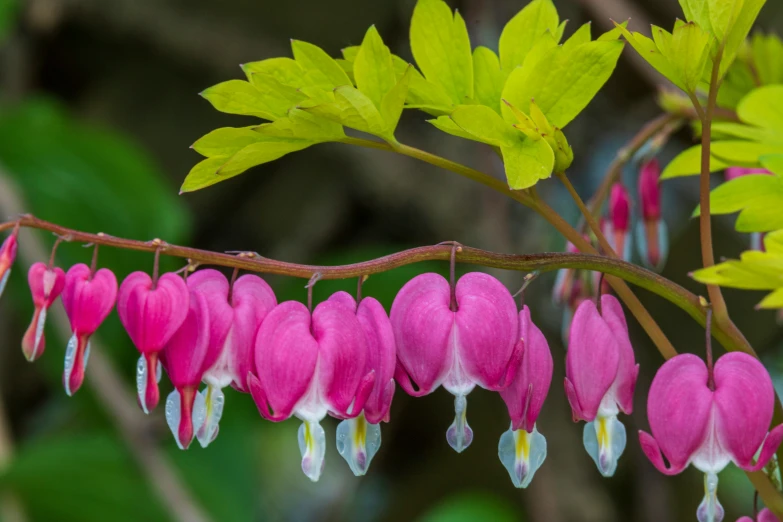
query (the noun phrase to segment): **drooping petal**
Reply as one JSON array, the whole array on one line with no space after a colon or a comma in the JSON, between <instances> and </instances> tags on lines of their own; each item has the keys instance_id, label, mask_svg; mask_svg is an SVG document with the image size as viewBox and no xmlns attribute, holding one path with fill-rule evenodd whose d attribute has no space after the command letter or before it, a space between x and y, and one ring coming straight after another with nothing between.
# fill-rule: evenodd
<instances>
[{"instance_id":1,"label":"drooping petal","mask_svg":"<svg viewBox=\"0 0 783 522\"><path fill-rule=\"evenodd\" d=\"M196 272L188 277L187 284L191 292L199 294L205 298L207 304L209 321L209 341L203 364L205 371L213 366L224 351L226 340L233 321L233 308L229 302L229 282L221 272L213 269L203 269Z\"/></svg>"},{"instance_id":2,"label":"drooping petal","mask_svg":"<svg viewBox=\"0 0 783 522\"><path fill-rule=\"evenodd\" d=\"M205 411L204 396L197 392L196 387L189 386L171 391L167 399L165 409L165 418L179 448L183 450L187 449L195 436L196 427L204 424Z\"/></svg>"},{"instance_id":3,"label":"drooping petal","mask_svg":"<svg viewBox=\"0 0 783 522\"><path fill-rule=\"evenodd\" d=\"M398 383L409 395L420 396L429 394L441 384L449 369L451 361L450 346L450 338L454 320L454 313L449 309L450 293L448 281L440 275L432 273L424 273L407 282L397 295L392 305L390 317L397 345L398 373Z\"/></svg>"},{"instance_id":4,"label":"drooping petal","mask_svg":"<svg viewBox=\"0 0 783 522\"><path fill-rule=\"evenodd\" d=\"M67 273L62 298L63 304L71 323L72 332L82 335L92 335L106 318L114 307L117 296L117 281L112 271L103 268L93 274L89 266L82 264L76 264Z\"/></svg>"},{"instance_id":5,"label":"drooping petal","mask_svg":"<svg viewBox=\"0 0 783 522\"><path fill-rule=\"evenodd\" d=\"M60 295L65 285L65 274L62 269L55 267L51 269L45 264L40 262L32 265L28 273L28 281L32 296L35 309L32 321L22 341L22 348L27 360L32 362L42 355L45 349L44 327L48 309Z\"/></svg>"},{"instance_id":6,"label":"drooping petal","mask_svg":"<svg viewBox=\"0 0 783 522\"><path fill-rule=\"evenodd\" d=\"M11 272L11 268L16 257L18 243L17 240L17 235L14 233L6 238L0 247L0 297L3 293Z\"/></svg>"},{"instance_id":7,"label":"drooping petal","mask_svg":"<svg viewBox=\"0 0 783 522\"><path fill-rule=\"evenodd\" d=\"M547 443L545 437L538 432L534 425L531 432L521 429L515 431L512 427L501 436L498 449L499 457L504 466L507 470L515 487L520 488L526 488L532 480L536 472L546 459L547 451Z\"/></svg>"},{"instance_id":8,"label":"drooping petal","mask_svg":"<svg viewBox=\"0 0 783 522\"><path fill-rule=\"evenodd\" d=\"M612 477L616 471L619 459L622 455L626 446L626 431L624 426L618 419L616 415L605 417L600 415L593 421L585 424L583 432L583 444L600 472L605 477Z\"/></svg>"},{"instance_id":9,"label":"drooping petal","mask_svg":"<svg viewBox=\"0 0 783 522\"><path fill-rule=\"evenodd\" d=\"M697 510L697 518L699 522L721 522L724 518L725 514L724 510L717 497L718 481L718 477L716 473L706 473L704 479L705 495Z\"/></svg>"},{"instance_id":10,"label":"drooping petal","mask_svg":"<svg viewBox=\"0 0 783 522\"><path fill-rule=\"evenodd\" d=\"M783 434L783 427L767 436L767 432L772 418L774 403L774 391L771 379L767 371L759 361L750 355L740 352L731 352L720 357L715 365L714 375L715 385L714 399L718 414L715 419L720 442L731 455L735 463L743 469L762 469L780 444ZM762 458L754 465L753 459L763 442L765 447Z\"/></svg>"},{"instance_id":11,"label":"drooping petal","mask_svg":"<svg viewBox=\"0 0 783 522\"><path fill-rule=\"evenodd\" d=\"M524 349L520 367L512 384L500 393L508 408L512 423L511 431L522 429L531 433L548 393L552 378L553 370L553 359L546 339L542 333L531 320L529 307L525 306L519 314L520 333L518 338Z\"/></svg>"},{"instance_id":12,"label":"drooping petal","mask_svg":"<svg viewBox=\"0 0 783 522\"><path fill-rule=\"evenodd\" d=\"M180 327L171 338L161 353L161 360L169 378L175 388L196 387L201 381L204 369L204 361L209 347L210 335L210 323L208 303L203 294L192 292L189 301L189 309L187 317Z\"/></svg>"},{"instance_id":13,"label":"drooping petal","mask_svg":"<svg viewBox=\"0 0 783 522\"><path fill-rule=\"evenodd\" d=\"M619 351L619 359L617 373L613 386L614 398L621 411L626 414L631 414L633 409L633 398L639 367L635 362L635 355L632 347L622 306L614 296L605 294L601 298L601 315L613 334Z\"/></svg>"},{"instance_id":14,"label":"drooping petal","mask_svg":"<svg viewBox=\"0 0 783 522\"><path fill-rule=\"evenodd\" d=\"M473 431L468 424L466 415L467 411L467 398L463 395L456 395L454 401L455 413L455 417L447 432L447 441L452 448L459 453L463 451L472 443L473 437Z\"/></svg>"},{"instance_id":15,"label":"drooping petal","mask_svg":"<svg viewBox=\"0 0 783 522\"><path fill-rule=\"evenodd\" d=\"M219 422L222 416L225 399L223 391L217 387L209 386L204 390L198 393L203 396L205 407L204 421L197 429L196 435L201 446L205 448L216 438L219 428Z\"/></svg>"},{"instance_id":16,"label":"drooping petal","mask_svg":"<svg viewBox=\"0 0 783 522\"><path fill-rule=\"evenodd\" d=\"M699 449L707 434L712 408L712 393L707 386L708 373L705 363L693 354L680 354L667 361L659 370L653 380L649 393L647 407L652 437L640 431L640 442L645 453L659 470L668 474L677 474L687 466L695 452ZM666 468L661 457L661 451L670 464L670 468Z\"/></svg>"},{"instance_id":17,"label":"drooping petal","mask_svg":"<svg viewBox=\"0 0 783 522\"><path fill-rule=\"evenodd\" d=\"M298 433L298 439L300 451L302 458L302 470L309 479L314 482L318 481L323 470L325 460L325 452L326 446L325 433L319 422L315 421L304 421L300 427Z\"/></svg>"},{"instance_id":18,"label":"drooping petal","mask_svg":"<svg viewBox=\"0 0 783 522\"><path fill-rule=\"evenodd\" d=\"M310 311L300 302L288 301L278 305L268 314L257 334L255 346L255 365L256 381L248 379L248 385L259 410L263 410L275 420L283 420L291 415L295 406L308 390L313 379L319 352L318 344L311 334ZM262 397L264 403L258 403Z\"/></svg>"},{"instance_id":19,"label":"drooping petal","mask_svg":"<svg viewBox=\"0 0 783 522\"><path fill-rule=\"evenodd\" d=\"M365 416L361 414L355 418L344 420L337 426L336 439L338 453L345 459L354 475L359 476L365 475L373 458L381 446L381 430L380 425L367 422Z\"/></svg>"},{"instance_id":20,"label":"drooping petal","mask_svg":"<svg viewBox=\"0 0 783 522\"><path fill-rule=\"evenodd\" d=\"M85 335L78 335L74 333L67 344L64 361L63 384L65 391L68 396L72 396L81 386L83 382L90 351L90 346L89 337Z\"/></svg>"},{"instance_id":21,"label":"drooping petal","mask_svg":"<svg viewBox=\"0 0 783 522\"><path fill-rule=\"evenodd\" d=\"M513 374L507 377L509 364L514 354L519 326L516 305L508 289L494 277L480 272L471 272L461 277L456 286L456 295L458 310L455 314L459 349L458 356L462 367L470 380L486 389L499 390L506 387L513 378Z\"/></svg>"},{"instance_id":22,"label":"drooping petal","mask_svg":"<svg viewBox=\"0 0 783 522\"><path fill-rule=\"evenodd\" d=\"M148 414L150 410L156 406L159 400L159 390L157 385L162 377L162 366L158 356L160 352L151 352L141 354L137 362L136 378L137 396L139 404L145 414Z\"/></svg>"},{"instance_id":23,"label":"drooping petal","mask_svg":"<svg viewBox=\"0 0 783 522\"><path fill-rule=\"evenodd\" d=\"M566 370L567 380L573 388L572 397L578 401L579 409L572 407L574 418L580 418L588 422L594 420L602 400L615 380L620 360L620 350L614 334L591 300L586 300L581 303L575 313L570 327L568 349L566 357Z\"/></svg>"}]
</instances>

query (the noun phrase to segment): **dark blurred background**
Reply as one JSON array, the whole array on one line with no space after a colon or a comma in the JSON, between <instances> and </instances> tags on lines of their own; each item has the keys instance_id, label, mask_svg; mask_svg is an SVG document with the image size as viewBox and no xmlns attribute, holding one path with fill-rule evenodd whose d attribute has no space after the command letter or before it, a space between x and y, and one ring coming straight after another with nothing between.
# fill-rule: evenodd
<instances>
[{"instance_id":1,"label":"dark blurred background","mask_svg":"<svg viewBox=\"0 0 783 522\"><path fill-rule=\"evenodd\" d=\"M223 80L242 77L239 63L289 54L288 38L311 41L336 56L342 47L359 44L367 27L374 23L393 52L411 60L406 33L415 0L285 0L0 0L0 214L5 218L23 210L70 227L147 240L155 237L211 250L250 250L285 261L335 264L363 260L409 247L449 240L500 252L525 253L562 250L565 242L538 216L488 189L431 166L389 153L334 144L315 146L198 193L178 196L178 187L199 156L187 147L212 128L253 124L249 119L218 113L196 93ZM415 401L397 390L389 424L383 426L383 445L366 478L355 478L334 449L334 419L324 421L329 444L324 476L314 485L300 471L295 419L278 424L261 421L249 396L229 391L219 438L207 449L178 450L163 421L161 406L149 420L136 411L132 381L137 355L114 314L99 332L83 390L69 400L60 386L65 340L56 320L48 325L48 351L36 365L27 364L18 348L32 311L25 275L29 262L46 255L55 238L46 233L22 232L23 250L0 308L0 485L0 512L7 521L420 521L429 522L508 521L589 522L693 520L702 494L702 476L693 468L672 479L658 474L640 452L634 432L647 428L644 406L649 383L662 359L636 323L629 320L641 370L634 416L624 419L630 442L614 480L603 480L581 445L582 426L573 425L560 381L563 375L562 311L551 303L552 274L539 278L527 291L526 302L550 342L556 363L552 389L537 426L549 441L549 457L528 490L515 490L497 456L497 440L508 427L508 415L498 394L477 390L470 395L469 421L475 432L474 444L460 456L447 446L444 433L453 416L452 397L443 390ZM566 131L577 157L569 174L585 197L592 193L617 149L659 111L654 102L656 75L627 49L613 77L588 109ZM570 19L567 35L587 20L594 20L594 33L631 16L631 27L646 32L650 22L669 28L681 13L676 0L555 0L562 19ZM697 224L688 218L696 202L696 183L693 177L664 184L664 215L671 232L671 253L664 275L697 292L703 291L686 276L699 265ZM487 148L439 133L418 112L406 111L397 136L402 141L502 176L502 166ZM781 332L772 313L752 310L759 294L726 291L733 316L777 379L781 365ZM526 0L452 0L467 21L473 44L495 47L503 24L525 4ZM639 294L680 351L703 351L703 331L678 308L641 290ZM753 492L744 475L731 468L721 475L720 495L730 520L751 512ZM417 272L447 268L436 264L411 266L370 278L364 289L389 307L396 291ZM102 249L101 262L122 277L133 270L151 268L152 256ZM749 239L733 231L731 218L716 221L717 256L737 256ZM570 221L577 222L576 208L556 182L541 182L539 192ZM304 281L269 277L280 299L305 299ZM783 3L769 0L760 18L762 30L783 29ZM58 251L59 266L88 261L91 251L66 243ZM693 140L684 130L660 153L664 163ZM340 287L353 292L355 281L318 283L315 293L318 300ZM524 274L495 272L515 292ZM624 175L633 186L637 165L631 164ZM180 260L167 260L170 270L182 267Z\"/></svg>"}]
</instances>

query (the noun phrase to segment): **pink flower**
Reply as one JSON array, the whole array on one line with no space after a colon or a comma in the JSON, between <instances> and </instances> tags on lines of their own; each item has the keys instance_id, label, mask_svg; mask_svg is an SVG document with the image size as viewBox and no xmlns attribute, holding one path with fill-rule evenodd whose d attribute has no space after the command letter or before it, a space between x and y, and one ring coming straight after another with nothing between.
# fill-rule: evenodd
<instances>
[{"instance_id":1,"label":"pink flower","mask_svg":"<svg viewBox=\"0 0 783 522\"><path fill-rule=\"evenodd\" d=\"M637 224L636 237L639 253L645 266L658 271L662 269L668 254L668 233L665 222L661 219L661 197L660 188L658 183L660 175L660 167L657 159L653 159L643 165L639 176L638 187L643 219Z\"/></svg>"},{"instance_id":2,"label":"pink flower","mask_svg":"<svg viewBox=\"0 0 783 522\"><path fill-rule=\"evenodd\" d=\"M70 320L73 335L69 341L65 356L63 382L66 393L70 396L77 391L82 384L90 352L90 338L106 318L114 307L117 296L117 280L112 271L104 268L93 273L90 267L84 264L78 264L71 267L65 276L65 285L62 295L62 301L66 312Z\"/></svg>"},{"instance_id":3,"label":"pink flower","mask_svg":"<svg viewBox=\"0 0 783 522\"><path fill-rule=\"evenodd\" d=\"M758 513L757 522L780 522L779 520L772 512L765 508ZM737 522L754 522L752 518L745 516L737 520Z\"/></svg>"},{"instance_id":4,"label":"pink flower","mask_svg":"<svg viewBox=\"0 0 783 522\"><path fill-rule=\"evenodd\" d=\"M530 484L536 471L543 463L546 457L547 449L546 438L536 430L536 421L548 393L553 373L553 360L547 341L542 333L531 320L529 308L525 306L519 314L519 343L522 347L523 353L521 364L511 385L500 393L508 408L511 419L511 428L501 436L498 450L500 459L508 471L515 487L524 488Z\"/></svg>"},{"instance_id":5,"label":"pink flower","mask_svg":"<svg viewBox=\"0 0 783 522\"><path fill-rule=\"evenodd\" d=\"M629 196L627 191L622 183L615 183L612 187L609 200L609 219L606 223L606 236L616 253L624 260L629 261L631 257L630 222L630 211L631 205Z\"/></svg>"},{"instance_id":6,"label":"pink flower","mask_svg":"<svg viewBox=\"0 0 783 522\"><path fill-rule=\"evenodd\" d=\"M246 392L246 376L254 367L254 347L256 334L265 317L277 303L274 293L264 280L254 275L244 275L236 280L231 288L229 282L221 272L211 269L196 271L188 278L187 285L191 292L203 295L208 305L210 330L209 345L204 362L203 382L207 383L207 389L203 391L206 410L204 423L197 428L197 438L204 448L216 437L225 399L222 389L230 384L242 392Z\"/></svg>"},{"instance_id":7,"label":"pink flower","mask_svg":"<svg viewBox=\"0 0 783 522\"><path fill-rule=\"evenodd\" d=\"M515 302L507 289L496 279L486 274L474 272L460 278L452 294L449 282L440 275L433 273L422 274L409 281L396 296L391 311L391 319L397 344L398 362L395 377L400 386L409 394L417 397L429 394L441 385L455 396L455 419L447 432L447 441L456 451L461 452L471 444L473 433L466 420L467 395L477 385L490 390L498 391L508 386L513 380L521 355L521 346L517 346L518 320Z\"/></svg>"},{"instance_id":8,"label":"pink flower","mask_svg":"<svg viewBox=\"0 0 783 522\"><path fill-rule=\"evenodd\" d=\"M575 421L582 420L587 421L583 434L583 442L588 453L593 459L603 476L613 476L626 444L625 426L616 418L620 412L630 414L633 408L633 395L639 368L636 364L622 307L617 299L610 295L602 295L600 312L593 301L587 300L581 303L574 316L570 331L566 363L565 389Z\"/></svg>"},{"instance_id":9,"label":"pink flower","mask_svg":"<svg viewBox=\"0 0 783 522\"><path fill-rule=\"evenodd\" d=\"M62 269L55 267L50 269L47 264L39 262L32 265L28 273L28 282L32 295L35 309L32 321L22 341L22 349L27 360L32 362L42 355L45 349L44 327L48 310L64 289L65 283L65 274Z\"/></svg>"},{"instance_id":10,"label":"pink flower","mask_svg":"<svg viewBox=\"0 0 783 522\"><path fill-rule=\"evenodd\" d=\"M313 481L317 481L322 471L325 451L325 433L319 423L328 413L338 418L357 417L374 387L375 375L373 371L367 372L367 341L357 315L341 303L330 301L321 302L312 313L301 302L289 301L278 305L267 316L258 332L255 347L255 373L247 376L248 387L262 417L275 422L283 421L294 414L304 422L298 431L303 472Z\"/></svg>"},{"instance_id":11,"label":"pink flower","mask_svg":"<svg viewBox=\"0 0 783 522\"><path fill-rule=\"evenodd\" d=\"M17 251L17 236L15 231L12 235L8 236L0 247L0 297L2 295L10 275L12 265L15 260Z\"/></svg>"},{"instance_id":12,"label":"pink flower","mask_svg":"<svg viewBox=\"0 0 783 522\"><path fill-rule=\"evenodd\" d=\"M342 421L337 428L337 445L338 451L348 463L355 476L364 475L381 444L381 432L379 424L382 420L388 422L390 408L395 389L393 378L396 364L396 348L393 330L389 318L381 304L371 296L361 300L358 307L354 298L346 292L336 292L327 301L344 304L358 319L367 343L367 352L365 373L375 372L375 383L373 389L364 405L363 412L354 418Z\"/></svg>"},{"instance_id":13,"label":"pink flower","mask_svg":"<svg viewBox=\"0 0 783 522\"><path fill-rule=\"evenodd\" d=\"M183 323L188 313L189 294L187 286L181 277L173 273L164 274L154 284L151 277L143 272L134 272L125 279L120 288L118 300L118 312L121 321L134 344L141 354L137 364L136 380L139 404L146 414L158 404L159 394L157 383L160 379L160 365L158 361L158 354Z\"/></svg>"},{"instance_id":14,"label":"pink flower","mask_svg":"<svg viewBox=\"0 0 783 522\"><path fill-rule=\"evenodd\" d=\"M730 461L745 471L758 471L766 465L783 439L783 424L768 432L773 413L774 391L770 377L760 362L746 353L732 352L721 357L714 366L714 390L709 387L709 371L704 361L694 355L682 354L667 361L657 373L652 383L648 400L648 414L652 435L640 431L639 436L643 451L658 470L668 475L679 474L689 463L705 474L705 497L697 512L700 522L723 519L723 510L717 499L717 475ZM754 457L760 449L759 457L754 463ZM664 463L663 456L669 461L669 467Z\"/></svg>"},{"instance_id":15,"label":"pink flower","mask_svg":"<svg viewBox=\"0 0 783 522\"><path fill-rule=\"evenodd\" d=\"M175 389L169 395L166 402L165 415L170 428L180 449L187 449L195 435L195 429L203 424L206 408L203 395L198 393L197 389L202 379L205 364L210 346L210 321L208 304L204 294L192 292L190 296L188 313L185 320L168 342L161 354L161 361Z\"/></svg>"},{"instance_id":16,"label":"pink flower","mask_svg":"<svg viewBox=\"0 0 783 522\"><path fill-rule=\"evenodd\" d=\"M750 168L740 167L735 166L733 167L729 167L725 169L725 180L730 181L737 178L749 175L759 174L768 175L774 175L769 170L758 167L754 168Z\"/></svg>"}]
</instances>

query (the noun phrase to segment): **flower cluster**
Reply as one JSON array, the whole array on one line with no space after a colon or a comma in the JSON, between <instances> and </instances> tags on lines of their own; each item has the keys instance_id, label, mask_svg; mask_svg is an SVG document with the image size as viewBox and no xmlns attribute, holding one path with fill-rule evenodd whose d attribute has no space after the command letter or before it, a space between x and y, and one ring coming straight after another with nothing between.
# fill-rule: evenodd
<instances>
[{"instance_id":1,"label":"flower cluster","mask_svg":"<svg viewBox=\"0 0 783 522\"><path fill-rule=\"evenodd\" d=\"M159 402L158 384L164 369L174 388L165 402L165 417L179 447L186 450L195 438L204 448L217 437L227 386L251 395L262 417L276 423L294 416L302 421L298 434L303 472L315 482L323 471L327 435L320 423L328 414L341 420L336 433L337 449L355 475L364 475L381 444L381 422L388 422L396 384L414 398L430 394L441 386L454 396L455 417L445 434L450 447L462 453L475 436L467 420L467 397L476 386L498 392L508 409L511 427L499 438L498 455L516 487L527 487L547 456L547 442L536 426L553 377L553 359L546 338L533 322L527 305L520 311L506 287L488 274L471 272L455 280L454 247L450 280L430 272L409 281L396 296L389 315L374 297L360 298L339 291L313 308L311 281L308 306L296 301L279 303L269 285L256 274L230 278L213 269L158 275L157 264L152 276L140 271L130 274L119 287L111 270L96 268L97 250L91 266L77 264L65 272L53 263L35 263L27 274L36 312L22 343L24 355L32 362L45 351L44 324L48 310L61 295L73 333L66 350L63 383L68 396L77 391L84 380L92 336L116 304L119 317L140 355L136 375L139 405L148 414ZM651 434L639 432L641 447L654 466L665 474L678 474L691 463L705 474L705 496L697 512L699 522L719 522L724 512L717 498L717 474L731 462L746 471L758 471L767 465L783 439L783 424L769 431L775 396L769 374L754 357L736 352L722 356L715 365L689 354L675 356L663 365L652 382L647 404ZM564 388L575 422L584 421L583 445L600 473L608 478L614 474L628 439L619 414L631 414L638 371L623 310L616 297L598 292L598 299L582 298L575 308L568 332ZM5 281L16 251L16 232L0 248L0 278ZM770 520L770 512L762 511L758 520Z\"/></svg>"}]
</instances>

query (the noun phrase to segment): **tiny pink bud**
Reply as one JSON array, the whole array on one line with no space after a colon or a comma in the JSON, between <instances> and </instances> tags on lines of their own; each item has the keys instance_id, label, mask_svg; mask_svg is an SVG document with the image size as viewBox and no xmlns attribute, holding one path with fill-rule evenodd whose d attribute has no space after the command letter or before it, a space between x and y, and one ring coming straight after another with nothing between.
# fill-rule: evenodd
<instances>
[{"instance_id":1,"label":"tiny pink bud","mask_svg":"<svg viewBox=\"0 0 783 522\"><path fill-rule=\"evenodd\" d=\"M160 377L158 354L183 323L188 313L189 294L187 286L181 277L172 273L162 275L154 285L151 276L143 272L134 272L125 279L120 288L118 298L118 312L121 321L134 344L141 354L137 366L136 380L139 404L146 414L157 405L159 398L158 381Z\"/></svg>"},{"instance_id":2,"label":"tiny pink bud","mask_svg":"<svg viewBox=\"0 0 783 522\"><path fill-rule=\"evenodd\" d=\"M66 349L63 383L67 394L71 395L77 391L82 384L90 350L90 338L109 314L115 305L117 294L117 281L113 272L104 268L94 273L86 264L77 264L70 268L65 277L65 285L62 296L62 300L66 313L69 317L73 334Z\"/></svg>"},{"instance_id":3,"label":"tiny pink bud","mask_svg":"<svg viewBox=\"0 0 783 522\"><path fill-rule=\"evenodd\" d=\"M2 295L10 275L12 265L15 260L17 251L17 235L14 233L6 238L2 245L0 247L0 297Z\"/></svg>"},{"instance_id":4,"label":"tiny pink bud","mask_svg":"<svg viewBox=\"0 0 783 522\"><path fill-rule=\"evenodd\" d=\"M778 518L768 509L765 508L759 513L757 518L757 522L780 522Z\"/></svg>"},{"instance_id":5,"label":"tiny pink bud","mask_svg":"<svg viewBox=\"0 0 783 522\"><path fill-rule=\"evenodd\" d=\"M633 395L639 369L635 360L622 307L617 299L610 295L602 295L600 312L592 300L582 301L574 315L570 330L566 363L565 392L571 406L574 420L585 420L584 444L603 476L612 476L626 444L625 428L617 418L619 413L631 414L633 407Z\"/></svg>"},{"instance_id":6,"label":"tiny pink bud","mask_svg":"<svg viewBox=\"0 0 783 522\"><path fill-rule=\"evenodd\" d=\"M658 159L654 158L642 165L641 171L638 182L639 184L638 190L642 208L642 215L645 220L658 220L661 216L661 199L660 188L658 183L660 175L660 168Z\"/></svg>"},{"instance_id":7,"label":"tiny pink bud","mask_svg":"<svg viewBox=\"0 0 783 522\"><path fill-rule=\"evenodd\" d=\"M521 346L517 345L518 320L515 302L505 286L496 279L486 274L474 272L460 278L455 287L456 309L451 309L451 290L449 282L440 275L433 273L422 274L409 281L396 296L391 311L391 319L397 343L397 363L396 380L407 393L414 396L428 395L441 385L455 396L455 420L447 431L447 441L456 451L461 452L471 444L473 433L466 420L466 397L476 385L495 391L503 390L512 382L519 364Z\"/></svg>"},{"instance_id":8,"label":"tiny pink bud","mask_svg":"<svg viewBox=\"0 0 783 522\"><path fill-rule=\"evenodd\" d=\"M662 269L668 255L668 234L666 225L661 216L661 196L659 184L660 169L657 159L653 159L643 165L639 179L639 195L641 202L643 219L636 226L636 241L639 253L644 265L651 269L658 271Z\"/></svg>"},{"instance_id":9,"label":"tiny pink bud","mask_svg":"<svg viewBox=\"0 0 783 522\"><path fill-rule=\"evenodd\" d=\"M703 360L693 354L680 354L667 361L658 371L652 383L648 399L648 415L652 436L640 430L639 437L643 451L658 470L667 475L677 474L690 464L706 474L705 497L697 511L701 521L724 512L717 498L718 473L731 462L746 471L758 471L768 463L783 439L783 424L768 432L772 418L774 403L774 389L768 373L758 360L742 352L731 352L720 357L714 367L714 390L709 387L709 371ZM663 459L664 455L669 463L668 468Z\"/></svg>"},{"instance_id":10,"label":"tiny pink bud","mask_svg":"<svg viewBox=\"0 0 783 522\"><path fill-rule=\"evenodd\" d=\"M609 214L614 230L627 232L630 227L630 199L627 191L622 183L615 183L612 187L610 195L609 206Z\"/></svg>"},{"instance_id":11,"label":"tiny pink bud","mask_svg":"<svg viewBox=\"0 0 783 522\"><path fill-rule=\"evenodd\" d=\"M28 281L34 304L34 313L32 321L22 341L22 348L27 360L32 362L42 355L45 349L44 327L48 310L64 289L65 283L65 274L62 269L55 267L51 269L44 263L39 262L32 265L28 273Z\"/></svg>"}]
</instances>

